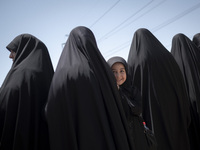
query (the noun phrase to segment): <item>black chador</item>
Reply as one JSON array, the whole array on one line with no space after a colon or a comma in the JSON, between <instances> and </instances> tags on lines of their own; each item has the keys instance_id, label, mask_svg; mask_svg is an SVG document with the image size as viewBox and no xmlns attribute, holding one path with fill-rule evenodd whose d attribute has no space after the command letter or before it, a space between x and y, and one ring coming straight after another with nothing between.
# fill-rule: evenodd
<instances>
[{"instance_id":1,"label":"black chador","mask_svg":"<svg viewBox=\"0 0 200 150\"><path fill-rule=\"evenodd\" d=\"M60 57L52 82L50 89L47 106L46 107L46 114L48 122L50 137L51 150L96 150L134 150L128 130L128 128L120 99L115 82L114 81L112 72L98 49L95 38L91 30L85 27L77 27L71 31L65 46Z\"/></svg>"},{"instance_id":2,"label":"black chador","mask_svg":"<svg viewBox=\"0 0 200 150\"><path fill-rule=\"evenodd\" d=\"M8 51L14 51L16 54L13 64L4 81L1 88L0 93L0 150L44 150L49 149L47 126L44 116L44 110L47 99L49 89L52 78L54 73L53 68L49 54L47 48L44 43L35 37L29 34L23 34L16 37L7 47Z\"/></svg>"},{"instance_id":3,"label":"black chador","mask_svg":"<svg viewBox=\"0 0 200 150\"><path fill-rule=\"evenodd\" d=\"M133 84L138 87L141 92L143 105L143 117L146 122L148 127L154 132L157 142L158 146L158 150L187 150L190 148L188 134L188 130L190 122L189 100L188 99L184 82L183 77L178 65L172 55L149 30L145 29L138 29L135 33L132 42L128 57L129 72L132 77Z\"/></svg>"}]
</instances>

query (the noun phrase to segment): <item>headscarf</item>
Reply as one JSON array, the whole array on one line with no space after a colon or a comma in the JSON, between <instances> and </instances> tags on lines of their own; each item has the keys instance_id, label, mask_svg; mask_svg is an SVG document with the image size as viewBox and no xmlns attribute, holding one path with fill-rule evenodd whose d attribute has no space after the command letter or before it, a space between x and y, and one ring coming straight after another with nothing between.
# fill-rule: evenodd
<instances>
[{"instance_id":1,"label":"headscarf","mask_svg":"<svg viewBox=\"0 0 200 150\"><path fill-rule=\"evenodd\" d=\"M113 77L112 73L106 62L98 49L94 35L91 30L82 26L80 26L75 28L71 31L65 46L60 57L51 86L46 109L46 114L48 122L50 136L51 150L61 150L65 149L76 150L80 149L85 150L93 149L98 150L111 150L134 149L131 140L121 102Z\"/></svg>"},{"instance_id":2,"label":"headscarf","mask_svg":"<svg viewBox=\"0 0 200 150\"><path fill-rule=\"evenodd\" d=\"M190 123L189 103L184 82L183 77L179 68L175 60L171 54L160 42L148 29L141 28L137 30L134 34L131 46L128 57L128 63L130 76L132 77L133 84L138 87L141 92L143 105L143 117L148 126L154 133L157 140L158 148L160 150L175 150L179 149L184 150L189 150L189 140L187 131Z\"/></svg>"},{"instance_id":3,"label":"headscarf","mask_svg":"<svg viewBox=\"0 0 200 150\"><path fill-rule=\"evenodd\" d=\"M199 144L200 138L200 52L198 48L196 46L188 37L183 34L179 33L174 36L172 40L172 47L171 52L179 66L180 69L183 75L187 91L187 93L189 96L190 105L191 119L190 133L191 149L200 149L200 142Z\"/></svg>"},{"instance_id":4,"label":"headscarf","mask_svg":"<svg viewBox=\"0 0 200 150\"><path fill-rule=\"evenodd\" d=\"M49 54L47 48L44 43L32 35L28 34L22 34L14 38L11 42L7 47L8 50L12 50L16 52L16 56L12 66L5 79L2 85L0 92L0 150L19 150L26 149L33 150L48 149L49 146L48 137L47 125L44 119L44 107L46 103L48 94L49 87L54 73L53 68Z\"/></svg>"}]
</instances>

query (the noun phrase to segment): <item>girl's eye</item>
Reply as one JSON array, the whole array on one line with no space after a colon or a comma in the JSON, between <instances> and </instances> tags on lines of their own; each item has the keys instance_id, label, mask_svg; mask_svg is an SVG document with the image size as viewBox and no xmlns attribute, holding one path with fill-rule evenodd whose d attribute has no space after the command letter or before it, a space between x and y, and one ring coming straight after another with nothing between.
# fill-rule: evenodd
<instances>
[{"instance_id":1,"label":"girl's eye","mask_svg":"<svg viewBox=\"0 0 200 150\"><path fill-rule=\"evenodd\" d=\"M125 71L123 70L121 70L120 73L125 73Z\"/></svg>"},{"instance_id":2,"label":"girl's eye","mask_svg":"<svg viewBox=\"0 0 200 150\"><path fill-rule=\"evenodd\" d=\"M115 74L117 74L117 72L115 71L112 72Z\"/></svg>"}]
</instances>

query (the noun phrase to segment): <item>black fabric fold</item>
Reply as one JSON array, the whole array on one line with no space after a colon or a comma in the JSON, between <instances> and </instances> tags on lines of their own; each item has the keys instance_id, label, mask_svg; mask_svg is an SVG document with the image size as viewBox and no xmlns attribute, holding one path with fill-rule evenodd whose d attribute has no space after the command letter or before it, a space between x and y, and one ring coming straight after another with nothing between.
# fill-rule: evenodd
<instances>
[{"instance_id":1,"label":"black fabric fold","mask_svg":"<svg viewBox=\"0 0 200 150\"><path fill-rule=\"evenodd\" d=\"M198 33L194 35L192 40L196 46L200 49L200 33Z\"/></svg>"}]
</instances>

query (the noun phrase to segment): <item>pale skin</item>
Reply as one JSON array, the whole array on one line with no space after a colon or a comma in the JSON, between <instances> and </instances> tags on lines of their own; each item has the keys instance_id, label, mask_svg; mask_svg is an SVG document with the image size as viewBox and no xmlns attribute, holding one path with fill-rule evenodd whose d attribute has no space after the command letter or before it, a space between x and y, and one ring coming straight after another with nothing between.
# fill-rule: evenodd
<instances>
[{"instance_id":1,"label":"pale skin","mask_svg":"<svg viewBox=\"0 0 200 150\"><path fill-rule=\"evenodd\" d=\"M11 50L10 53L9 58L11 58L14 62L16 54L15 52Z\"/></svg>"},{"instance_id":2,"label":"pale skin","mask_svg":"<svg viewBox=\"0 0 200 150\"><path fill-rule=\"evenodd\" d=\"M123 84L126 80L126 72L125 68L123 64L119 62L118 62L114 64L113 64L111 68L113 72L116 79L117 85L118 89L119 87L119 86Z\"/></svg>"}]
</instances>

